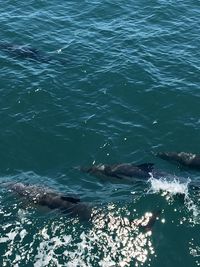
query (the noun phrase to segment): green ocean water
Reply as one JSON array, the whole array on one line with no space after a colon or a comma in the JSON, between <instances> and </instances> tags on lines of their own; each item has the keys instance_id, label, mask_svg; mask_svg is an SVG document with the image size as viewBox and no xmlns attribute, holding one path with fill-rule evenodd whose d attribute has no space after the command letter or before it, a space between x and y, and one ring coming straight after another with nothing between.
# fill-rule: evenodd
<instances>
[{"instance_id":1,"label":"green ocean water","mask_svg":"<svg viewBox=\"0 0 200 267\"><path fill-rule=\"evenodd\" d=\"M71 193L80 196L81 200L91 205L95 217L91 222L87 222L33 205L4 188L0 187L0 266L10 267L41 266L78 266L123 267L127 266L176 267L191 267L200 265L200 211L199 192L188 191L188 182L200 183L200 172L183 169L154 157L151 151L182 151L200 153L199 141L200 119L200 8L199 1L145 1L141 0L116 2L110 1L49 1L45 0L19 1L0 1L0 68L0 183L9 182L22 182L50 188L64 194ZM77 166L89 166L100 163L109 164L131 162L139 164L149 162L155 163L156 168L168 174L159 181L153 178L144 184L123 181L103 180L78 171ZM136 224L138 220L149 213L161 209L161 214L150 232L142 231ZM29 47L36 49L38 57L26 56L20 52L22 47ZM184 201L178 197L179 192L185 195ZM180 180L173 180L175 176Z\"/></svg>"}]
</instances>

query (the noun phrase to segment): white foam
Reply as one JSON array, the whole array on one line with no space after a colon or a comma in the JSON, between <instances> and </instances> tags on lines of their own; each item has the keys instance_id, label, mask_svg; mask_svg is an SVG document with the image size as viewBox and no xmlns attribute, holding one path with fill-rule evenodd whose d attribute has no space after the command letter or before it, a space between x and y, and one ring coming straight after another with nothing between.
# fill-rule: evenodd
<instances>
[{"instance_id":1,"label":"white foam","mask_svg":"<svg viewBox=\"0 0 200 267\"><path fill-rule=\"evenodd\" d=\"M189 179L185 182L187 183L182 183L175 177L170 181L166 178L164 177L160 179L156 179L152 176L149 180L149 181L151 185L150 192L162 192L167 193L171 195L181 194L186 195L188 195L188 185L190 181Z\"/></svg>"},{"instance_id":2,"label":"white foam","mask_svg":"<svg viewBox=\"0 0 200 267\"><path fill-rule=\"evenodd\" d=\"M187 209L191 212L192 212L193 216L190 218L190 222L192 223L196 223L194 224L198 223L199 225L199 212L200 214L198 206L194 202L189 196L188 194L185 198L185 201Z\"/></svg>"},{"instance_id":3,"label":"white foam","mask_svg":"<svg viewBox=\"0 0 200 267\"><path fill-rule=\"evenodd\" d=\"M28 232L24 229L23 228L19 234L21 239L21 242L27 234Z\"/></svg>"},{"instance_id":4,"label":"white foam","mask_svg":"<svg viewBox=\"0 0 200 267\"><path fill-rule=\"evenodd\" d=\"M0 243L4 243L8 241L10 239L7 237L1 237L0 239Z\"/></svg>"},{"instance_id":5,"label":"white foam","mask_svg":"<svg viewBox=\"0 0 200 267\"><path fill-rule=\"evenodd\" d=\"M190 222L197 223L199 222L199 214L200 214L198 206L194 203L193 199L190 196L188 190L188 186L191 180L188 177L188 179L185 183L181 182L175 177L171 180L170 181L166 178L156 179L152 176L149 180L150 185L151 183L151 187L149 190L150 193L161 193L162 197L167 195L168 197L178 195L183 195L184 197L184 203L186 207L189 212L192 212L193 216L191 217Z\"/></svg>"}]
</instances>

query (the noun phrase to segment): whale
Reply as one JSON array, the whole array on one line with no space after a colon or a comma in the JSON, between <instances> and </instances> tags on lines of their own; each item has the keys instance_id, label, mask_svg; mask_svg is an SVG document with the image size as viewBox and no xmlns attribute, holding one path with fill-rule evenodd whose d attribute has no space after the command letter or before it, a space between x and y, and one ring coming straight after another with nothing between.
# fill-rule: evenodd
<instances>
[{"instance_id":1,"label":"whale","mask_svg":"<svg viewBox=\"0 0 200 267\"><path fill-rule=\"evenodd\" d=\"M73 216L78 216L80 219L85 220L90 220L91 216L91 207L85 203L81 201L78 197L76 197L69 195L65 195L48 188L36 185L26 184L19 182L15 182L17 183L9 183L3 186L5 187L11 191L33 203L38 205L47 207L50 209L56 209L61 211L64 213L70 214Z\"/></svg>"},{"instance_id":2,"label":"whale","mask_svg":"<svg viewBox=\"0 0 200 267\"><path fill-rule=\"evenodd\" d=\"M102 164L94 165L90 167L81 167L80 170L91 175L96 176L96 177L105 179L110 181L109 177L110 178L116 178L120 183L124 183L125 181L132 182L148 182L150 178L154 177L153 178L158 180L163 178L168 180L169 181L174 181L174 179L178 180L183 183L187 182L185 178L183 177L179 177L169 173L162 170L158 170L154 168L154 163L145 163L137 165L136 165L132 163L123 163L119 164L110 165L106 164ZM188 185L188 189L192 190L193 191L198 191L200 190L200 186L197 182L191 181ZM177 192L177 196L181 199L184 198L185 194L180 193L178 194Z\"/></svg>"},{"instance_id":3,"label":"whale","mask_svg":"<svg viewBox=\"0 0 200 267\"><path fill-rule=\"evenodd\" d=\"M99 177L113 177L120 180L125 179L131 179L148 180L151 176L151 174L154 170L154 164L152 163L145 163L137 165L132 163L122 163L120 164L112 164L114 165L102 164L94 165L90 167L81 167L80 170L86 173Z\"/></svg>"},{"instance_id":4,"label":"whale","mask_svg":"<svg viewBox=\"0 0 200 267\"><path fill-rule=\"evenodd\" d=\"M47 63L51 61L51 58L36 48L32 47L29 45L19 45L5 42L1 42L0 45L0 50L6 53L15 58L26 59L33 60L39 62L43 62Z\"/></svg>"},{"instance_id":5,"label":"whale","mask_svg":"<svg viewBox=\"0 0 200 267\"><path fill-rule=\"evenodd\" d=\"M164 160L166 160L180 165L185 166L192 169L200 170L200 154L196 154L185 152L159 152L154 154L156 155L156 156Z\"/></svg>"},{"instance_id":6,"label":"whale","mask_svg":"<svg viewBox=\"0 0 200 267\"><path fill-rule=\"evenodd\" d=\"M83 221L90 221L95 218L95 215L92 215L91 207L82 202L78 197L68 195L64 195L49 188L42 187L37 185L25 184L20 182L12 183L5 183L4 186L9 190L28 200L33 203L38 205L47 207L51 209L61 210L64 214L65 213L69 214L73 216L77 216ZM148 218L145 217L137 221L137 225L141 230L148 231L152 230L153 227L161 212L161 210L153 211ZM136 224L134 221L130 224Z\"/></svg>"}]
</instances>

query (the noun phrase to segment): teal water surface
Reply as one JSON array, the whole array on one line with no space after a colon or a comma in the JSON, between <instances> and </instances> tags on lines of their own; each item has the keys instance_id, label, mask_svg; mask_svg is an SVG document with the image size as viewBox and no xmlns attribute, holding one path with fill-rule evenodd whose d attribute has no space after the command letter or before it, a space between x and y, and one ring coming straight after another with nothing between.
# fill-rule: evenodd
<instances>
[{"instance_id":1,"label":"teal water surface","mask_svg":"<svg viewBox=\"0 0 200 267\"><path fill-rule=\"evenodd\" d=\"M0 233L0 266L16 267L33 266L82 266L121 267L130 266L173 267L177 266L191 267L200 265L200 242L199 191L191 192L187 186L189 181L198 183L200 179L200 172L182 169L154 157L150 151L183 151L200 153L199 141L200 119L199 101L200 97L200 8L198 1L145 1L141 0L114 2L109 0L103 1L49 1L45 0L19 1L0 1L0 25L1 30L0 51L0 65L1 69L0 84L0 182L20 182L34 184L52 189L62 193L71 193L77 195L92 208L95 215L90 222L83 222L78 218L64 215L60 212L47 210L27 202L3 187L0 188L0 212L1 216ZM153 178L145 184L100 179L81 172L75 167L103 163L120 163L131 162L138 163L153 162L160 169L169 174L162 181L157 181ZM162 212L150 231L144 231L136 225L140 218L158 210ZM21 53L23 47L35 49L37 57ZM184 193L185 199L177 197L178 193ZM180 181L169 180L176 175Z\"/></svg>"}]
</instances>

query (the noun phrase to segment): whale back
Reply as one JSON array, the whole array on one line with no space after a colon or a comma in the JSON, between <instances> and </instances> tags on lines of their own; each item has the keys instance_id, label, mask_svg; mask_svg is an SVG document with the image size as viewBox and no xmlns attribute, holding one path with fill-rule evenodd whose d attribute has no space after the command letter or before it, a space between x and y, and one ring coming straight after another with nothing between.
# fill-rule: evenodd
<instances>
[{"instance_id":1,"label":"whale back","mask_svg":"<svg viewBox=\"0 0 200 267\"><path fill-rule=\"evenodd\" d=\"M183 152L159 152L155 154L162 159L172 162L180 164L187 167L192 168L200 169L200 155L191 153Z\"/></svg>"},{"instance_id":2,"label":"whale back","mask_svg":"<svg viewBox=\"0 0 200 267\"><path fill-rule=\"evenodd\" d=\"M41 187L36 185L28 185L21 183L12 183L7 186L9 189L21 196L27 199L31 202L42 206L45 206L51 209L58 209L65 213L69 213L76 216L77 215L81 218L85 220L85 219L89 220L91 214L91 210L89 206L88 207L85 203L81 203L80 199L69 195L69 196L61 194L61 193L54 191L48 188Z\"/></svg>"},{"instance_id":3,"label":"whale back","mask_svg":"<svg viewBox=\"0 0 200 267\"><path fill-rule=\"evenodd\" d=\"M145 179L150 178L150 174L153 170L154 163L146 163L138 165L137 165L130 163L123 163L121 164L117 164L111 165L105 164L93 165L92 167L86 168L81 168L81 170L88 173L99 177L104 176L109 177L113 177L119 179L130 178L134 178Z\"/></svg>"}]
</instances>

